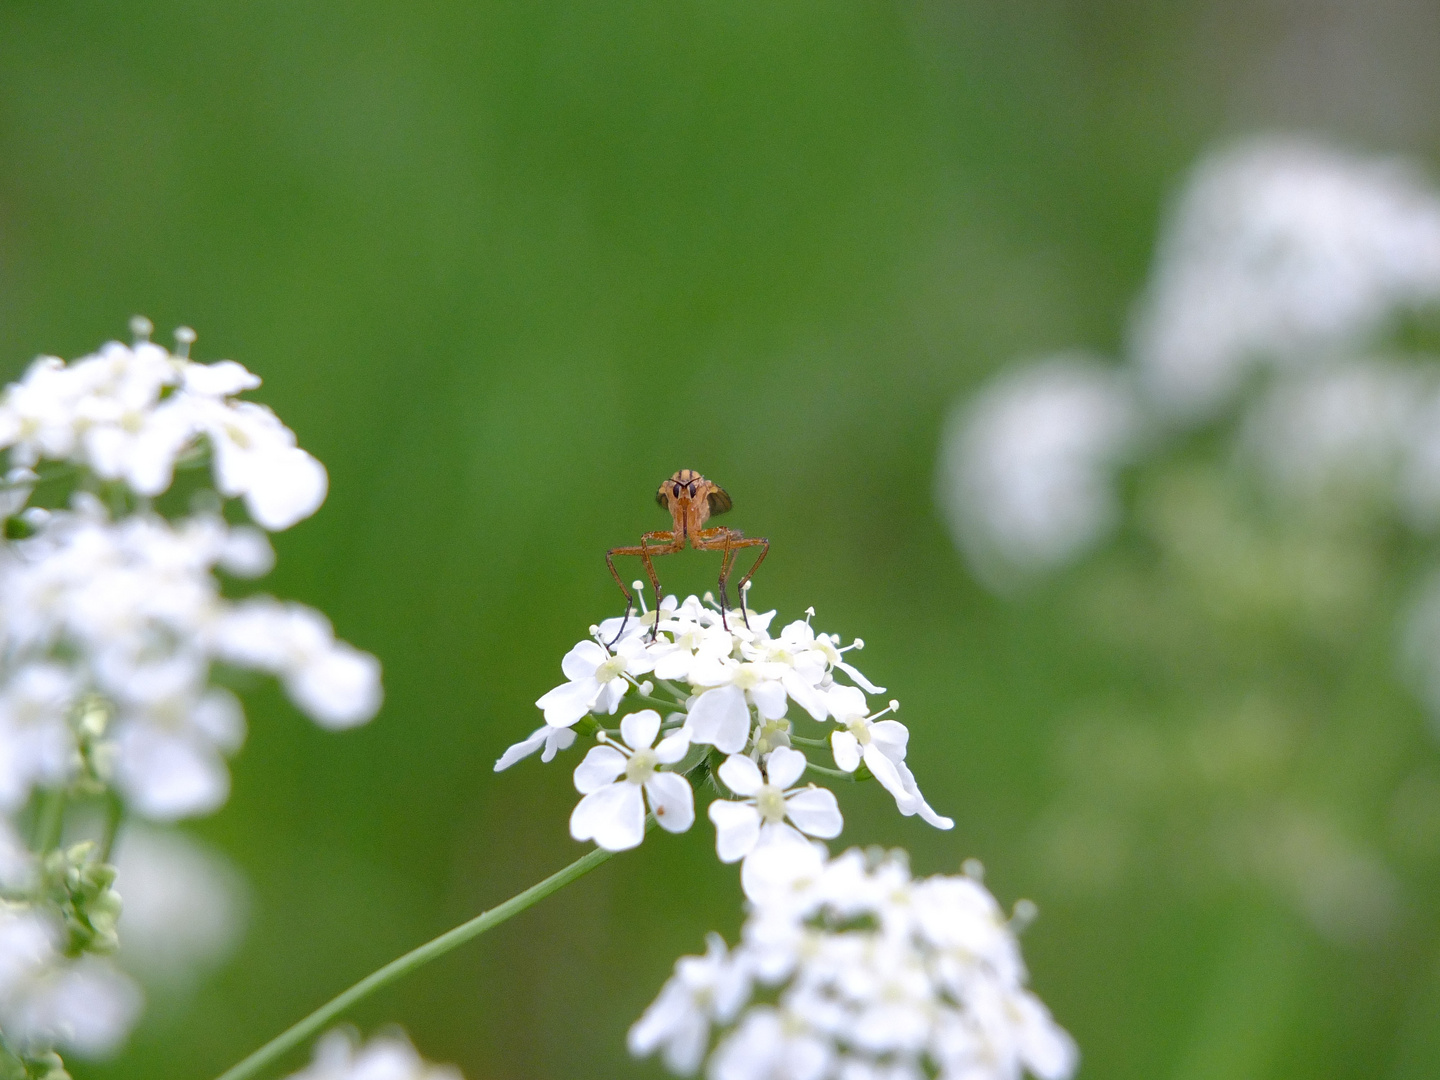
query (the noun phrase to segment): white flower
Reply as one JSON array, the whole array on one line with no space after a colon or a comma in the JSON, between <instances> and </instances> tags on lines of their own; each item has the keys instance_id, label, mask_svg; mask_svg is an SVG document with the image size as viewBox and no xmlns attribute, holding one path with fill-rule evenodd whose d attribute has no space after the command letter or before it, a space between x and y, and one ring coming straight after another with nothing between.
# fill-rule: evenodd
<instances>
[{"instance_id":1,"label":"white flower","mask_svg":"<svg viewBox=\"0 0 1440 1080\"><path fill-rule=\"evenodd\" d=\"M724 971L740 968L752 978L722 1014L672 980L632 1033L631 1052L640 1055L664 1048L671 1070L688 1073L698 1068L712 1025L721 1031L705 1071L710 1080L793 1080L798 1077L844 1080L1019 1080L1026 1071L1041 1080L1067 1080L1078 1063L1074 1044L1029 989L1013 929L978 879L939 876L914 882L901 852L883 858L853 850L827 863L814 845L786 843L755 852L766 887L752 893L740 945L726 954L722 943L712 940L705 960L691 957L702 992ZM632 1038L643 1025L649 1038Z\"/></svg>"},{"instance_id":2,"label":"white flower","mask_svg":"<svg viewBox=\"0 0 1440 1080\"><path fill-rule=\"evenodd\" d=\"M76 750L74 736L68 723L68 717L78 695L79 679L72 670L47 661L38 661L22 665L0 688L0 811L14 812L24 805L33 787L55 784L68 778Z\"/></svg>"},{"instance_id":3,"label":"white flower","mask_svg":"<svg viewBox=\"0 0 1440 1080\"><path fill-rule=\"evenodd\" d=\"M844 822L832 792L812 785L803 788L789 789L804 773L807 762L802 752L782 747L772 752L766 762L766 774L749 758L734 753L719 767L718 777L729 789L742 797L739 801L717 799L710 804L708 813L716 828L716 849L721 862L734 862L750 854L765 836L788 829L787 820L803 834L826 839L839 835Z\"/></svg>"},{"instance_id":4,"label":"white flower","mask_svg":"<svg viewBox=\"0 0 1440 1080\"><path fill-rule=\"evenodd\" d=\"M836 720L845 726L831 734L832 750L837 767L848 773L855 772L862 760L877 780L894 798L902 814L909 817L918 813L928 824L943 829L953 828L954 820L936 814L920 793L917 782L904 760L909 736L908 729L898 721L877 719L885 713L898 710L898 702L892 700L885 711L868 716L863 692L851 687L836 687L826 697Z\"/></svg>"},{"instance_id":5,"label":"white flower","mask_svg":"<svg viewBox=\"0 0 1440 1080\"><path fill-rule=\"evenodd\" d=\"M403 1034L398 1033L375 1036L361 1046L357 1034L348 1028L339 1028L329 1032L316 1043L311 1065L292 1076L288 1080L462 1080L461 1074L452 1066L436 1066L424 1061Z\"/></svg>"},{"instance_id":6,"label":"white flower","mask_svg":"<svg viewBox=\"0 0 1440 1080\"><path fill-rule=\"evenodd\" d=\"M498 772L508 768L520 760L542 750L542 761L547 763L552 760L559 751L567 749L574 743L576 736L572 728L553 728L547 724L538 729L525 739L510 746L495 763L494 771Z\"/></svg>"},{"instance_id":7,"label":"white flower","mask_svg":"<svg viewBox=\"0 0 1440 1080\"><path fill-rule=\"evenodd\" d=\"M718 1046L712 1058L708 1074L711 1080L820 1080L830 1067L833 1056L828 1042L807 1029L803 1023L774 1009L761 1006L748 1011L742 1024Z\"/></svg>"},{"instance_id":8,"label":"white flower","mask_svg":"<svg viewBox=\"0 0 1440 1080\"><path fill-rule=\"evenodd\" d=\"M678 763L688 751L689 741L682 730L672 733L652 748L662 722L655 710L644 710L624 716L619 730L628 750L611 742L592 748L574 772L575 787L583 796L570 817L570 831L575 840L594 840L600 847L617 852L638 846L644 837L645 801L661 827L673 833L688 831L694 820L693 792L686 778L671 772L658 772L658 766Z\"/></svg>"},{"instance_id":9,"label":"white flower","mask_svg":"<svg viewBox=\"0 0 1440 1080\"><path fill-rule=\"evenodd\" d=\"M552 690L536 701L536 705L543 710L547 724L554 727L570 727L590 711L614 714L630 685L623 676L647 673L654 665L639 637L626 637L617 643L614 654L590 639L580 642L565 655L561 665L568 682Z\"/></svg>"},{"instance_id":10,"label":"white flower","mask_svg":"<svg viewBox=\"0 0 1440 1080\"><path fill-rule=\"evenodd\" d=\"M704 957L686 956L677 961L674 974L662 989L661 993L629 1031L626 1044L633 1056L642 1057L661 1049L664 1062L674 1072L689 1076L697 1070L708 1048L711 1023L730 1023L750 992L750 976L743 963L731 957L720 935L712 934L707 937L707 951Z\"/></svg>"},{"instance_id":11,"label":"white flower","mask_svg":"<svg viewBox=\"0 0 1440 1080\"><path fill-rule=\"evenodd\" d=\"M1114 470L1132 450L1141 425L1139 404L1125 377L1112 366L1083 355L1061 355L1018 367L1004 374L953 413L944 430L937 467L936 498L950 525L952 535L974 573L990 588L1002 592L1033 576L1064 564L1110 532L1121 515Z\"/></svg>"},{"instance_id":12,"label":"white flower","mask_svg":"<svg viewBox=\"0 0 1440 1080\"><path fill-rule=\"evenodd\" d=\"M179 988L188 987L202 971L226 959L238 943L245 919L246 889L240 873L224 856L177 830L152 828L138 822L129 822L120 835L113 860L117 870L115 888L124 900L117 928L123 947L118 957L121 964L144 981Z\"/></svg>"},{"instance_id":13,"label":"white flower","mask_svg":"<svg viewBox=\"0 0 1440 1080\"><path fill-rule=\"evenodd\" d=\"M1206 416L1233 394L1256 364L1303 364L1343 348L1374 329L1390 312L1440 298L1440 197L1406 161L1358 157L1319 144L1283 139L1254 139L1221 151L1198 165L1162 231L1150 283L1139 309L1132 344L1144 385L1156 403L1182 418Z\"/></svg>"},{"instance_id":14,"label":"white flower","mask_svg":"<svg viewBox=\"0 0 1440 1080\"><path fill-rule=\"evenodd\" d=\"M56 1046L86 1058L105 1058L117 1050L139 1018L143 999L135 984L106 960L86 954L77 959L59 963L40 972L4 1009L6 1035L21 1046L44 1047Z\"/></svg>"},{"instance_id":15,"label":"white flower","mask_svg":"<svg viewBox=\"0 0 1440 1080\"><path fill-rule=\"evenodd\" d=\"M213 633L218 655L223 659L272 672L281 678L292 700L322 726L333 729L348 728L369 720L378 711L382 698L379 662L372 656L334 638L332 626L322 614L303 605L259 597L237 603L217 620Z\"/></svg>"}]
</instances>

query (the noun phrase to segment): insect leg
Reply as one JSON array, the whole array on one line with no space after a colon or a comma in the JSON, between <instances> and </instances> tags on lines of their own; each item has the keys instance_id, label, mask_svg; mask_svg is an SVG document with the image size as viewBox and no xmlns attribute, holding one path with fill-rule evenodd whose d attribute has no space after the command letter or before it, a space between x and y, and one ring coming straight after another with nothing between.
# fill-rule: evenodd
<instances>
[{"instance_id":1,"label":"insect leg","mask_svg":"<svg viewBox=\"0 0 1440 1080\"><path fill-rule=\"evenodd\" d=\"M742 613L745 624L748 630L748 607L746 601L746 588L757 569L768 553L769 544L767 538L752 538L739 541L736 546L741 547L760 546L761 550L759 555L738 586Z\"/></svg>"},{"instance_id":2,"label":"insect leg","mask_svg":"<svg viewBox=\"0 0 1440 1080\"><path fill-rule=\"evenodd\" d=\"M636 556L642 558L651 582L657 593L656 607L658 612L660 586L651 559L652 555L672 553L677 550L673 543L673 535L667 532L643 534L641 545L614 548L606 552L606 563L627 601L626 609L620 629L615 638L604 645L607 649L612 648L622 635L634 606L634 598L613 564L613 556ZM660 540L668 542L664 547L648 547L648 540Z\"/></svg>"}]
</instances>

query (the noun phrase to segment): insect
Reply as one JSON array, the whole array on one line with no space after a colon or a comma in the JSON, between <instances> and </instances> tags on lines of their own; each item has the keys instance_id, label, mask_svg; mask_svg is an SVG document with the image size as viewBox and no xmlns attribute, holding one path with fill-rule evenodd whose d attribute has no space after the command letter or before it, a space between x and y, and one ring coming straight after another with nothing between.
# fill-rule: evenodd
<instances>
[{"instance_id":1,"label":"insect","mask_svg":"<svg viewBox=\"0 0 1440 1080\"><path fill-rule=\"evenodd\" d=\"M744 604L745 591L756 570L768 553L769 544L766 538L746 538L740 530L722 526L705 528L706 522L713 516L729 512L733 502L723 489L694 470L681 469L661 484L656 495L657 503L672 515L673 529L642 533L640 545L613 548L606 553L606 565L627 599L626 613L613 644L618 640L634 607L633 597L613 564L614 556L636 556L641 559L655 593L657 616L651 639L658 634L658 616L661 588L652 560L654 556L677 553L689 546L695 550L723 552L719 578L722 624L728 631L726 612L728 608L727 583L739 549L759 546L762 551L739 584L742 617L748 629L748 617Z\"/></svg>"}]
</instances>

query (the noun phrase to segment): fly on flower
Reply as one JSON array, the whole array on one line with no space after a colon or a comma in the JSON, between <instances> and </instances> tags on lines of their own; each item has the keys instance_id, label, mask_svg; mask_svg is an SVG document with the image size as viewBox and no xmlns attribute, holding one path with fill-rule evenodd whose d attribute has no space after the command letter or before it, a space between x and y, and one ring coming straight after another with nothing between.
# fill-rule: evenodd
<instances>
[{"instance_id":1,"label":"fly on flower","mask_svg":"<svg viewBox=\"0 0 1440 1080\"><path fill-rule=\"evenodd\" d=\"M617 547L606 552L607 565L627 600L626 612L615 641L619 640L634 605L634 598L614 566L613 559L616 555L636 556L641 559L656 595L657 613L650 637L653 642L658 634L661 589L652 560L653 556L682 552L687 545L697 551L722 551L722 562L718 581L722 626L728 630L725 614L728 607L727 582L738 551L743 548L761 547L760 554L739 584L742 617L748 629L748 614L745 609L745 591L756 570L768 553L768 538L746 538L740 530L721 526L705 528L710 517L727 512L732 508L732 501L723 489L693 470L682 468L661 484L656 495L658 504L672 515L673 529L642 533L640 545Z\"/></svg>"}]
</instances>

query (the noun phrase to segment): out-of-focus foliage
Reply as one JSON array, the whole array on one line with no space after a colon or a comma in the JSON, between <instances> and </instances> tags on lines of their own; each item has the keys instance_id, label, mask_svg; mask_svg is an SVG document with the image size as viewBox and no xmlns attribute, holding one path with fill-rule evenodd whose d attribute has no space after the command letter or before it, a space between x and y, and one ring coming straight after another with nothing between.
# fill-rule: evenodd
<instances>
[{"instance_id":1,"label":"out-of-focus foliage","mask_svg":"<svg viewBox=\"0 0 1440 1080\"><path fill-rule=\"evenodd\" d=\"M162 1006L157 994L126 1056L76 1077L212 1076L344 983L576 856L564 822L575 797L565 770L494 776L493 759L540 722L532 701L560 678L554 661L617 594L600 554L662 524L652 491L676 467L700 468L734 496L733 524L774 544L752 596L756 607L817 605L828 627L866 639L865 670L903 700L930 800L958 821L943 837L896 815L873 785L846 793L844 843L904 843L918 873L950 872L976 854L1001 901L1033 896L1043 914L1024 942L1035 986L1082 1048L1085 1077L1428 1077L1440 1071L1436 749L1423 708L1396 675L1395 612L1428 556L1374 516L1311 520L1258 500L1205 439L1133 477L1121 542L1018 602L992 599L967 576L930 498L944 412L1011 358L1080 345L1114 354L1146 277L1161 204L1204 150L1234 131L1297 124L1440 162L1440 16L1426 3L775 3L182 5L141 1L120 6L12 3L0 10L0 356L11 378L39 351L78 356L138 313L199 328L196 357L236 356L267 380L263 395L331 472L327 512L279 537L275 591L325 609L340 634L385 662L387 703L373 725L340 738L296 723L279 691L248 695L252 732L226 810L196 828L249 878L249 930L231 962ZM633 852L359 1010L361 1028L399 1020L429 1059L456 1062L470 1078L656 1075L625 1057L624 1034L674 963L714 928L732 939L740 924L738 884L703 826ZM714 564L689 554L664 571L676 592L708 588Z\"/></svg>"}]
</instances>

